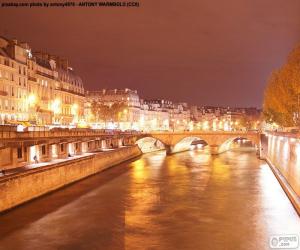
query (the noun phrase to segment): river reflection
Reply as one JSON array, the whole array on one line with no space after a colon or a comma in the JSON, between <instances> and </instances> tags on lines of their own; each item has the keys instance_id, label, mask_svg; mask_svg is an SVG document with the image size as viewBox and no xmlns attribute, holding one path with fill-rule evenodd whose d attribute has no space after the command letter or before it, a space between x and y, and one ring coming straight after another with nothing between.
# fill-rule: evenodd
<instances>
[{"instance_id":1,"label":"river reflection","mask_svg":"<svg viewBox=\"0 0 300 250\"><path fill-rule=\"evenodd\" d=\"M269 249L269 236L273 234L300 234L300 221L298 216L267 165L256 158L255 151L235 150L217 156L211 156L200 151L191 151L168 156L163 151L144 155L144 156L130 163L125 163L20 207L0 217L0 249L194 249Z\"/></svg>"}]
</instances>

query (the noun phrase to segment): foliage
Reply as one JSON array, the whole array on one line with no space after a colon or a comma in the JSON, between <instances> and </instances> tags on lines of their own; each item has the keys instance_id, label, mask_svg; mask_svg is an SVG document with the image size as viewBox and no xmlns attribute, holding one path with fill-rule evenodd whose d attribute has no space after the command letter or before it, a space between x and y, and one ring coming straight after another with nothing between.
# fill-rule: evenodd
<instances>
[{"instance_id":1,"label":"foliage","mask_svg":"<svg viewBox=\"0 0 300 250\"><path fill-rule=\"evenodd\" d=\"M300 45L292 51L288 57L287 63L279 69L273 72L268 82L267 86L265 90L264 97L263 109L264 117L267 122L274 122L281 126L288 127L298 125L300 121L298 118L299 113L300 97Z\"/></svg>"},{"instance_id":2,"label":"foliage","mask_svg":"<svg viewBox=\"0 0 300 250\"><path fill-rule=\"evenodd\" d=\"M107 105L102 103L97 102L93 102L91 106L91 109L96 121L98 122L100 121L109 122L119 122L122 120L126 120L127 107L125 103L115 103L111 105Z\"/></svg>"}]
</instances>

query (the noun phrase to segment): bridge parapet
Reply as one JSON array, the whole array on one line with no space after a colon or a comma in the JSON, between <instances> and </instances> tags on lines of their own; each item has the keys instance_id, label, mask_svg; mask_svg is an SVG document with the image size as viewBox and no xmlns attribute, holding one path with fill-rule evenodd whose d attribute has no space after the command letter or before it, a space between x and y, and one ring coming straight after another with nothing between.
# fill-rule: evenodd
<instances>
[{"instance_id":1,"label":"bridge parapet","mask_svg":"<svg viewBox=\"0 0 300 250\"><path fill-rule=\"evenodd\" d=\"M134 136L140 134L133 132L127 132L111 131L105 132L104 130L82 129L55 129L51 130L47 129L40 129L33 131L27 131L19 132L15 129L9 129L2 130L0 127L0 140L9 140L16 139L20 140L33 139L58 138L74 138L97 137L103 137L110 136L108 137L129 136Z\"/></svg>"}]
</instances>

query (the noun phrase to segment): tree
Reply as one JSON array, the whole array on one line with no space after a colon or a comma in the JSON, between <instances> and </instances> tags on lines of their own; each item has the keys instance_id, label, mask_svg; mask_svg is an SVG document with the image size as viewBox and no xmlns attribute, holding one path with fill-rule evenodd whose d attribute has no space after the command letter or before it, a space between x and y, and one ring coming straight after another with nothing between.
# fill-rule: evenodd
<instances>
[{"instance_id":1,"label":"tree","mask_svg":"<svg viewBox=\"0 0 300 250\"><path fill-rule=\"evenodd\" d=\"M91 108L92 112L95 117L95 122L104 121L105 125L105 127L107 122L120 122L127 112L127 107L125 103L115 103L111 105L104 104L99 102L93 102L91 106Z\"/></svg>"},{"instance_id":2,"label":"tree","mask_svg":"<svg viewBox=\"0 0 300 250\"><path fill-rule=\"evenodd\" d=\"M279 69L273 72L269 80L266 88L264 94L263 113L265 118L267 122L274 122L281 126L286 127L294 126L299 125L300 121L299 113L300 91L300 44L292 51L288 57L287 63Z\"/></svg>"}]
</instances>

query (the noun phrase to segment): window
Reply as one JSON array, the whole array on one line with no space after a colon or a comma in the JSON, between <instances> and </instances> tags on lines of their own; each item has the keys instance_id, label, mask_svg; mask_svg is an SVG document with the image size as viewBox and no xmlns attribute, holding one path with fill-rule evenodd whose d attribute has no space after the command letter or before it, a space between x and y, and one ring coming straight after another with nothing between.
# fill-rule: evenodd
<instances>
[{"instance_id":1,"label":"window","mask_svg":"<svg viewBox=\"0 0 300 250\"><path fill-rule=\"evenodd\" d=\"M61 152L65 151L64 150L64 145L62 144L60 144Z\"/></svg>"},{"instance_id":2,"label":"window","mask_svg":"<svg viewBox=\"0 0 300 250\"><path fill-rule=\"evenodd\" d=\"M46 153L46 146L44 144L42 147L42 155L45 155Z\"/></svg>"},{"instance_id":3,"label":"window","mask_svg":"<svg viewBox=\"0 0 300 250\"><path fill-rule=\"evenodd\" d=\"M22 157L22 147L18 147L17 150L17 155L18 159L21 159Z\"/></svg>"}]
</instances>

